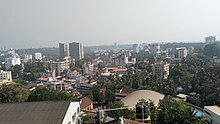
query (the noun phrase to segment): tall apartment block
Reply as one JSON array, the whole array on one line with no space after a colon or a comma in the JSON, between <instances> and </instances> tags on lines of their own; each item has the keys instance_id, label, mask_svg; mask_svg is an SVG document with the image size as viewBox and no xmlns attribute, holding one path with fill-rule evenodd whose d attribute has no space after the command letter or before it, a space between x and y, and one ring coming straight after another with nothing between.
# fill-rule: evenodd
<instances>
[{"instance_id":1,"label":"tall apartment block","mask_svg":"<svg viewBox=\"0 0 220 124\"><path fill-rule=\"evenodd\" d=\"M59 53L60 59L62 59L69 56L69 47L67 43L59 43Z\"/></svg>"},{"instance_id":2,"label":"tall apartment block","mask_svg":"<svg viewBox=\"0 0 220 124\"><path fill-rule=\"evenodd\" d=\"M69 47L70 55L71 58L75 58L75 60L79 60L84 58L84 54L83 45L81 43L77 42L71 42L73 43L69 43Z\"/></svg>"}]
</instances>

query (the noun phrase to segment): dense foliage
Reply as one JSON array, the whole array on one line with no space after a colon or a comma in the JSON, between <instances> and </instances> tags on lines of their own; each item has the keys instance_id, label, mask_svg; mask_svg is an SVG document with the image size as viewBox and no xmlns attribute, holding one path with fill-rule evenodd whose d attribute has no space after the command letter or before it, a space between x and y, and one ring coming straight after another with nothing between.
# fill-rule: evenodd
<instances>
[{"instance_id":1,"label":"dense foliage","mask_svg":"<svg viewBox=\"0 0 220 124\"><path fill-rule=\"evenodd\" d=\"M7 85L2 85L0 88L0 102L3 103L19 102L23 102L27 100L28 96L28 93L24 90L23 90L19 84L9 84Z\"/></svg>"},{"instance_id":2,"label":"dense foliage","mask_svg":"<svg viewBox=\"0 0 220 124\"><path fill-rule=\"evenodd\" d=\"M78 100L77 98L72 95L68 94L64 92L57 91L52 89L46 88L38 88L34 90L33 90L29 96L28 99L28 101L55 101L70 100Z\"/></svg>"}]
</instances>

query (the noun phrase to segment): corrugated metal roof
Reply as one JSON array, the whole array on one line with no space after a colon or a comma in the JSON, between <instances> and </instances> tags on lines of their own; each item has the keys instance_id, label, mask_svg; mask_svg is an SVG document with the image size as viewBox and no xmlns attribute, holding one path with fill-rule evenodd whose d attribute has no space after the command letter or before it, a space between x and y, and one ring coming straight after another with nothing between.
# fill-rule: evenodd
<instances>
[{"instance_id":1,"label":"corrugated metal roof","mask_svg":"<svg viewBox=\"0 0 220 124\"><path fill-rule=\"evenodd\" d=\"M34 102L14 103L6 103L0 104L0 124L61 124L64 118L68 108L70 104L70 101L45 101L43 102Z\"/></svg>"}]
</instances>

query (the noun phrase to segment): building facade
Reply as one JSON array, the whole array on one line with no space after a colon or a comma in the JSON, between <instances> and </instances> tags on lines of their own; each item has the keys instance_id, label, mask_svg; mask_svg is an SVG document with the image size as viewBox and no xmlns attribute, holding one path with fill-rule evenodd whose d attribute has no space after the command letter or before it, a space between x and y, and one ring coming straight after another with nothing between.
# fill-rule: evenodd
<instances>
[{"instance_id":1,"label":"building facade","mask_svg":"<svg viewBox=\"0 0 220 124\"><path fill-rule=\"evenodd\" d=\"M152 65L152 69L153 75L159 77L161 79L167 79L169 75L169 64L165 62L161 62L163 61L159 62L158 62Z\"/></svg>"},{"instance_id":2,"label":"building facade","mask_svg":"<svg viewBox=\"0 0 220 124\"><path fill-rule=\"evenodd\" d=\"M13 56L15 57L5 58L5 66L6 70L11 69L9 68L16 65L20 65L21 64L21 60L19 56Z\"/></svg>"},{"instance_id":3,"label":"building facade","mask_svg":"<svg viewBox=\"0 0 220 124\"><path fill-rule=\"evenodd\" d=\"M187 50L186 47L179 47L181 48L176 48L177 52L177 58L183 59L186 58L187 54Z\"/></svg>"},{"instance_id":4,"label":"building facade","mask_svg":"<svg viewBox=\"0 0 220 124\"><path fill-rule=\"evenodd\" d=\"M69 48L70 56L71 58L75 58L75 60L79 60L84 58L84 54L83 45L81 43L77 42L71 42L73 43L69 43Z\"/></svg>"},{"instance_id":5,"label":"building facade","mask_svg":"<svg viewBox=\"0 0 220 124\"><path fill-rule=\"evenodd\" d=\"M42 60L42 53L38 53L40 52L34 54L35 60Z\"/></svg>"},{"instance_id":6,"label":"building facade","mask_svg":"<svg viewBox=\"0 0 220 124\"><path fill-rule=\"evenodd\" d=\"M12 78L11 71L6 71L0 70L0 85L10 82L12 82Z\"/></svg>"},{"instance_id":7,"label":"building facade","mask_svg":"<svg viewBox=\"0 0 220 124\"><path fill-rule=\"evenodd\" d=\"M59 43L59 53L60 59L62 59L69 56L69 48L68 44L64 43Z\"/></svg>"},{"instance_id":8,"label":"building facade","mask_svg":"<svg viewBox=\"0 0 220 124\"><path fill-rule=\"evenodd\" d=\"M159 43L150 43L152 44L148 44L148 48L150 53L155 56L159 56L161 52L160 45Z\"/></svg>"}]
</instances>

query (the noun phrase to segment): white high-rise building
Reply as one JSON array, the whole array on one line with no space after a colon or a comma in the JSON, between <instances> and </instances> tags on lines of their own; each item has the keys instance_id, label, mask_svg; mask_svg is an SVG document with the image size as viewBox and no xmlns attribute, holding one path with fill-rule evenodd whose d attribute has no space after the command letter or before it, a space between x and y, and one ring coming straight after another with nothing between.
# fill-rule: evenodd
<instances>
[{"instance_id":1,"label":"white high-rise building","mask_svg":"<svg viewBox=\"0 0 220 124\"><path fill-rule=\"evenodd\" d=\"M176 48L177 52L177 58L179 58L184 59L187 55L187 51L186 47L179 47L181 48Z\"/></svg>"},{"instance_id":2,"label":"white high-rise building","mask_svg":"<svg viewBox=\"0 0 220 124\"><path fill-rule=\"evenodd\" d=\"M42 53L39 52L34 54L35 58L35 60L42 60Z\"/></svg>"},{"instance_id":3,"label":"white high-rise building","mask_svg":"<svg viewBox=\"0 0 220 124\"><path fill-rule=\"evenodd\" d=\"M69 43L69 47L70 55L71 58L75 58L75 60L79 60L84 58L84 54L83 45L81 43L77 42L71 42L73 43Z\"/></svg>"},{"instance_id":4,"label":"white high-rise building","mask_svg":"<svg viewBox=\"0 0 220 124\"><path fill-rule=\"evenodd\" d=\"M69 57L69 47L67 43L59 43L59 53L60 59L62 59L66 57Z\"/></svg>"},{"instance_id":5,"label":"white high-rise building","mask_svg":"<svg viewBox=\"0 0 220 124\"><path fill-rule=\"evenodd\" d=\"M11 66L20 65L21 63L20 57L18 56L12 56L14 57L6 58L5 59L5 67L7 71Z\"/></svg>"},{"instance_id":6,"label":"white high-rise building","mask_svg":"<svg viewBox=\"0 0 220 124\"><path fill-rule=\"evenodd\" d=\"M7 83L12 82L12 78L11 71L6 71L0 70L0 85Z\"/></svg>"}]
</instances>

